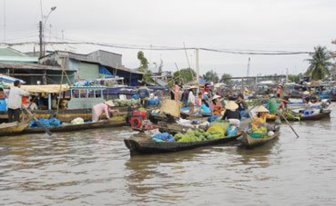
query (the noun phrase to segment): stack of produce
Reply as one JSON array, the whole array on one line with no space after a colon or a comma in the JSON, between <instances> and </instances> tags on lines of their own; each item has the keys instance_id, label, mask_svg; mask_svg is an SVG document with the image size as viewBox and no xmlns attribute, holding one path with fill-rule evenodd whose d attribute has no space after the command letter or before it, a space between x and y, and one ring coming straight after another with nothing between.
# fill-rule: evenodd
<instances>
[{"instance_id":1,"label":"stack of produce","mask_svg":"<svg viewBox=\"0 0 336 206\"><path fill-rule=\"evenodd\" d=\"M138 104L139 104L139 100L132 99L120 100L122 99L118 99L114 100L115 107L116 106L121 107L132 106Z\"/></svg>"},{"instance_id":2,"label":"stack of produce","mask_svg":"<svg viewBox=\"0 0 336 206\"><path fill-rule=\"evenodd\" d=\"M186 133L185 134L179 133L174 136L175 140L178 142L189 142L206 141L216 139L224 137L225 136L221 134L216 131L213 131L207 132L201 129L198 129L194 130L190 130Z\"/></svg>"}]
</instances>

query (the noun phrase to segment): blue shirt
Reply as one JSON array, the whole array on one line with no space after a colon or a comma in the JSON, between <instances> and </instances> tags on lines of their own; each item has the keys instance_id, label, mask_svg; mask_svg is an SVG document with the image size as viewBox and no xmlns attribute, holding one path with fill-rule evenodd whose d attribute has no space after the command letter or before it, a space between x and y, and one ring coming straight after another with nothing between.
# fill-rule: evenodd
<instances>
[{"instance_id":1,"label":"blue shirt","mask_svg":"<svg viewBox=\"0 0 336 206\"><path fill-rule=\"evenodd\" d=\"M208 107L204 104L203 104L200 106L200 110L205 113L211 113L211 111L209 107Z\"/></svg>"}]
</instances>

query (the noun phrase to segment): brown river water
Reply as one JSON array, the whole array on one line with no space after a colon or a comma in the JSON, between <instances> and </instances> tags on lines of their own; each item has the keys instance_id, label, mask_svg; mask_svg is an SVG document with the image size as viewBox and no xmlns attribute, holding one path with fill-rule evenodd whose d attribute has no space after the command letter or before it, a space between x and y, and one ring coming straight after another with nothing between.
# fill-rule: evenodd
<instances>
[{"instance_id":1,"label":"brown river water","mask_svg":"<svg viewBox=\"0 0 336 206\"><path fill-rule=\"evenodd\" d=\"M207 147L183 152L168 154L130 157L128 149L124 146L123 139L129 137L133 132L127 128L95 130L60 134L54 134L51 138L43 134L0 138L0 205L146 205L283 205L336 205L336 105L332 105L333 110L332 117L323 121L311 122L297 122L292 124L300 136L298 140L287 125L282 126L279 140L252 150L239 149L236 145Z\"/></svg>"}]
</instances>

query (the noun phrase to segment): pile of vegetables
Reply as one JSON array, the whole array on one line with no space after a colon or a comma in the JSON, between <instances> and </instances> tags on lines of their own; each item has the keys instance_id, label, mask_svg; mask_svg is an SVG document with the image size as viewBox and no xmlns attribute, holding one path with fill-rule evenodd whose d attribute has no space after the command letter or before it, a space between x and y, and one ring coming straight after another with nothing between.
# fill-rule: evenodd
<instances>
[{"instance_id":1,"label":"pile of vegetables","mask_svg":"<svg viewBox=\"0 0 336 206\"><path fill-rule=\"evenodd\" d=\"M197 129L195 130L190 130L184 134L180 133L176 134L174 137L175 141L180 142L187 142L204 141L211 140L221 138L224 136L219 133L215 132L207 132L201 129Z\"/></svg>"},{"instance_id":2,"label":"pile of vegetables","mask_svg":"<svg viewBox=\"0 0 336 206\"><path fill-rule=\"evenodd\" d=\"M119 107L132 106L138 104L139 104L139 100L132 99L120 100L122 99L118 99L114 100L114 102L115 106Z\"/></svg>"}]
</instances>

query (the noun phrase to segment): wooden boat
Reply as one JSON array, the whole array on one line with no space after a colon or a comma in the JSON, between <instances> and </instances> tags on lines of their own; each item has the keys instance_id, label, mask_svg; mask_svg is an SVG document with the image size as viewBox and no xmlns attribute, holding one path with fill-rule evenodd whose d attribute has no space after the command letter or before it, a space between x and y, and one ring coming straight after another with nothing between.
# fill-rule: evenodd
<instances>
[{"instance_id":1,"label":"wooden boat","mask_svg":"<svg viewBox=\"0 0 336 206\"><path fill-rule=\"evenodd\" d=\"M144 133L140 133L133 137L128 139L125 139L124 142L126 146L130 151L130 155L145 154L165 153L172 152L176 152L180 151L193 149L195 148L213 145L223 144L231 142L237 139L243 133L239 132L236 136L225 137L217 139L205 141L191 142L156 142L152 141L150 137L146 136Z\"/></svg>"},{"instance_id":2,"label":"wooden boat","mask_svg":"<svg viewBox=\"0 0 336 206\"><path fill-rule=\"evenodd\" d=\"M280 128L278 127L274 133L274 135L269 137L259 138L255 138L250 136L248 133L244 132L243 133L242 138L238 140L243 144L241 145L247 148L253 148L259 146L260 146L278 138L280 133Z\"/></svg>"},{"instance_id":3,"label":"wooden boat","mask_svg":"<svg viewBox=\"0 0 336 206\"><path fill-rule=\"evenodd\" d=\"M28 125L27 123L11 122L13 123L4 123L0 124L0 136L4 136L15 135L19 133L22 133L24 129L25 129L29 126Z\"/></svg>"},{"instance_id":4,"label":"wooden boat","mask_svg":"<svg viewBox=\"0 0 336 206\"><path fill-rule=\"evenodd\" d=\"M93 129L103 128L116 127L126 126L126 120L100 120L102 121L94 122L89 122L81 124L65 124L58 127L48 127L49 131L53 133L68 132L84 130ZM43 133L46 131L42 128L25 128L22 133L28 134L31 133Z\"/></svg>"},{"instance_id":5,"label":"wooden boat","mask_svg":"<svg viewBox=\"0 0 336 206\"><path fill-rule=\"evenodd\" d=\"M329 110L323 109L320 113L314 114L308 116L304 116L300 114L298 114L299 116L299 118L288 117L288 118L286 117L288 121L313 121L320 120L326 118L330 118L330 116L331 110ZM275 121L275 119L273 118L268 118L267 121L270 122ZM281 118L282 120L284 119L282 118Z\"/></svg>"}]
</instances>

